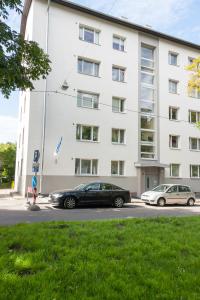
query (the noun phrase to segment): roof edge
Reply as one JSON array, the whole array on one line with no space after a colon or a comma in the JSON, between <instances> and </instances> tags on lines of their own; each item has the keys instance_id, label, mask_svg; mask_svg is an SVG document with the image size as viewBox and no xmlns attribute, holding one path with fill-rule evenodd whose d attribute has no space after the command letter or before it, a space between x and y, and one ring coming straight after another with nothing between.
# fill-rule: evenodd
<instances>
[{"instance_id":1,"label":"roof edge","mask_svg":"<svg viewBox=\"0 0 200 300\"><path fill-rule=\"evenodd\" d=\"M69 1L61 0L49 0L55 3L59 4L84 13L92 15L97 17L117 24L123 26L148 34L174 42L197 50L200 50L200 45L172 36L153 30L146 27L129 22L113 16L102 13L102 12L91 9L85 6L79 5ZM25 3L22 16L21 26L20 33L24 36L26 25L27 18L32 1L33 0L25 0Z\"/></svg>"}]
</instances>

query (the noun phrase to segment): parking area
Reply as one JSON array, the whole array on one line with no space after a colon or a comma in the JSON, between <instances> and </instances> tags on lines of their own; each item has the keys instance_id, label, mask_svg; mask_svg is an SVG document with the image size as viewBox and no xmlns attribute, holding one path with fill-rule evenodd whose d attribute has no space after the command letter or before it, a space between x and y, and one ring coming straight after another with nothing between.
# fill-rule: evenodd
<instances>
[{"instance_id":1,"label":"parking area","mask_svg":"<svg viewBox=\"0 0 200 300\"><path fill-rule=\"evenodd\" d=\"M27 211L26 199L18 199L9 198L5 199L0 199L0 225L6 225L20 223L25 223L47 221L56 221L63 220L67 221L109 219L145 217L174 216L185 216L200 215L200 200L192 207L181 205L168 205L164 207L161 207L146 205L137 199L132 199L132 203L128 204L125 204L123 208L115 208L108 206L98 207L100 206L86 207L81 207L71 210L58 208L53 206L48 203L48 198L39 198L37 203L40 207L40 211Z\"/></svg>"}]
</instances>

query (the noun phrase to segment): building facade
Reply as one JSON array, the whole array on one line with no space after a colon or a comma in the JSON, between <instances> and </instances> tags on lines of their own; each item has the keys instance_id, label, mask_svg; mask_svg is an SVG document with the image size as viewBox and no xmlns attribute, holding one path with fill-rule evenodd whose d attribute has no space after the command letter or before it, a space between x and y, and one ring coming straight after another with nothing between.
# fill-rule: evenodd
<instances>
[{"instance_id":1,"label":"building facade","mask_svg":"<svg viewBox=\"0 0 200 300\"><path fill-rule=\"evenodd\" d=\"M178 183L190 185L196 193L200 191L200 132L195 123L200 120L200 92L187 90L189 75L185 68L192 60L200 54L200 46L115 18L66 1L58 0L47 1L41 0L26 0L22 20L21 31L27 40L35 40L49 54L53 69L46 80L34 82L35 90L20 93L20 120L16 168L16 189L24 194L31 181L34 150L40 150L38 180L40 192L45 193L64 188L72 188L83 182L102 180L127 188L133 193L139 195L143 192L161 183ZM58 154L54 155L57 146Z\"/></svg>"}]
</instances>

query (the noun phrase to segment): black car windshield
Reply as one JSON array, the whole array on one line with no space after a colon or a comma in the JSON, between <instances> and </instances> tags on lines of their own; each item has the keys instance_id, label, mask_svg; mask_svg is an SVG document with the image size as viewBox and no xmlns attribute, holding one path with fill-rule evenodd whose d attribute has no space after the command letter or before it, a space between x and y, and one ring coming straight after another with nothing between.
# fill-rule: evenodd
<instances>
[{"instance_id":1,"label":"black car windshield","mask_svg":"<svg viewBox=\"0 0 200 300\"><path fill-rule=\"evenodd\" d=\"M78 186L73 189L75 190L84 190L85 188L88 184L82 184L78 185Z\"/></svg>"},{"instance_id":2,"label":"black car windshield","mask_svg":"<svg viewBox=\"0 0 200 300\"><path fill-rule=\"evenodd\" d=\"M158 186L153 189L152 190L152 191L159 192L164 192L171 186L167 185L160 185Z\"/></svg>"}]
</instances>

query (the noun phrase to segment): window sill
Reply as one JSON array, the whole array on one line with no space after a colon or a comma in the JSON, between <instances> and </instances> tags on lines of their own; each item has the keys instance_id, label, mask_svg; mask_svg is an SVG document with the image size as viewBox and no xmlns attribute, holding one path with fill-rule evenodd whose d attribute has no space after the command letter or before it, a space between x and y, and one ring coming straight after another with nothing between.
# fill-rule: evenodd
<instances>
[{"instance_id":1,"label":"window sill","mask_svg":"<svg viewBox=\"0 0 200 300\"><path fill-rule=\"evenodd\" d=\"M126 143L122 143L112 142L111 141L112 145L115 145L126 146Z\"/></svg>"},{"instance_id":2,"label":"window sill","mask_svg":"<svg viewBox=\"0 0 200 300\"><path fill-rule=\"evenodd\" d=\"M82 108L94 110L98 110L97 111L101 109L99 108L95 108L84 106L79 106L77 105L78 108Z\"/></svg>"},{"instance_id":3,"label":"window sill","mask_svg":"<svg viewBox=\"0 0 200 300\"><path fill-rule=\"evenodd\" d=\"M77 73L83 75L84 75L96 78L102 78L100 76L92 75L80 72Z\"/></svg>"},{"instance_id":4,"label":"window sill","mask_svg":"<svg viewBox=\"0 0 200 300\"><path fill-rule=\"evenodd\" d=\"M97 44L97 43L90 42L86 40L79 38L79 39L81 42L85 42L89 44L100 46L101 46L101 44Z\"/></svg>"},{"instance_id":5,"label":"window sill","mask_svg":"<svg viewBox=\"0 0 200 300\"><path fill-rule=\"evenodd\" d=\"M177 148L169 147L170 150L181 150L181 148Z\"/></svg>"},{"instance_id":6,"label":"window sill","mask_svg":"<svg viewBox=\"0 0 200 300\"><path fill-rule=\"evenodd\" d=\"M95 174L75 174L76 177L99 177L99 175Z\"/></svg>"},{"instance_id":7,"label":"window sill","mask_svg":"<svg viewBox=\"0 0 200 300\"><path fill-rule=\"evenodd\" d=\"M122 177L122 178L127 176L124 175L112 174L111 173L111 177Z\"/></svg>"},{"instance_id":8,"label":"window sill","mask_svg":"<svg viewBox=\"0 0 200 300\"><path fill-rule=\"evenodd\" d=\"M178 64L174 65L176 64L173 64L169 63L170 66L179 67L181 66Z\"/></svg>"},{"instance_id":9,"label":"window sill","mask_svg":"<svg viewBox=\"0 0 200 300\"><path fill-rule=\"evenodd\" d=\"M175 179L182 179L182 177L172 176L170 176L170 178Z\"/></svg>"},{"instance_id":10,"label":"window sill","mask_svg":"<svg viewBox=\"0 0 200 300\"><path fill-rule=\"evenodd\" d=\"M200 178L200 177L190 177L191 180L199 180Z\"/></svg>"},{"instance_id":11,"label":"window sill","mask_svg":"<svg viewBox=\"0 0 200 300\"><path fill-rule=\"evenodd\" d=\"M127 51L125 50L121 50L113 48L112 49L114 50L121 53L127 53Z\"/></svg>"},{"instance_id":12,"label":"window sill","mask_svg":"<svg viewBox=\"0 0 200 300\"><path fill-rule=\"evenodd\" d=\"M119 111L114 111L112 110L113 113L122 114L126 114L126 111L121 112Z\"/></svg>"},{"instance_id":13,"label":"window sill","mask_svg":"<svg viewBox=\"0 0 200 300\"><path fill-rule=\"evenodd\" d=\"M80 140L76 139L77 142L81 142L92 143L98 143L96 144L100 143L100 141L96 141L84 140Z\"/></svg>"},{"instance_id":14,"label":"window sill","mask_svg":"<svg viewBox=\"0 0 200 300\"><path fill-rule=\"evenodd\" d=\"M171 92L169 91L170 94L177 95L181 95L179 93Z\"/></svg>"},{"instance_id":15,"label":"window sill","mask_svg":"<svg viewBox=\"0 0 200 300\"><path fill-rule=\"evenodd\" d=\"M176 119L169 119L169 121L180 122L180 120Z\"/></svg>"},{"instance_id":16,"label":"window sill","mask_svg":"<svg viewBox=\"0 0 200 300\"><path fill-rule=\"evenodd\" d=\"M128 83L124 81L115 80L112 79L113 82L124 83Z\"/></svg>"},{"instance_id":17,"label":"window sill","mask_svg":"<svg viewBox=\"0 0 200 300\"><path fill-rule=\"evenodd\" d=\"M189 149L189 151L196 152L200 152L200 150L196 149Z\"/></svg>"}]
</instances>

